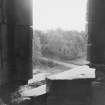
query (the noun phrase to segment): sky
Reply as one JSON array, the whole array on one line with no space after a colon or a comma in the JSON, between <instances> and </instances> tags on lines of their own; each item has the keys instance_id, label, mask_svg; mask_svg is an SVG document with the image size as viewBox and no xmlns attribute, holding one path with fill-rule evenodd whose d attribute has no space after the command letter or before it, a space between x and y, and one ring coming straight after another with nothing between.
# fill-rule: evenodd
<instances>
[{"instance_id":1,"label":"sky","mask_svg":"<svg viewBox=\"0 0 105 105\"><path fill-rule=\"evenodd\" d=\"M33 20L34 24L33 25L34 29L37 29L45 31L45 30L54 29L60 28L66 30L76 30L81 31L85 30L86 22L86 6L87 0L32 0L34 1L33 6L34 4L33 15Z\"/></svg>"}]
</instances>

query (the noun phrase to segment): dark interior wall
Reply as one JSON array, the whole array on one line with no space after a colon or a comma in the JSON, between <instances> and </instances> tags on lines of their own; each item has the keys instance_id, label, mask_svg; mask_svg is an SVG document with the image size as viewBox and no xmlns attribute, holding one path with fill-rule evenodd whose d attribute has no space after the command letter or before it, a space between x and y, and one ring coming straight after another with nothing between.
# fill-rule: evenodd
<instances>
[{"instance_id":1,"label":"dark interior wall","mask_svg":"<svg viewBox=\"0 0 105 105\"><path fill-rule=\"evenodd\" d=\"M6 7L6 14L8 18L7 17L8 23L10 21L9 17L13 18L12 19L12 22L14 18L14 22L15 21L17 25L32 25L33 23L32 15L33 11L32 12L33 8L32 9L33 5L33 2L32 1L34 0L7 0Z\"/></svg>"},{"instance_id":2,"label":"dark interior wall","mask_svg":"<svg viewBox=\"0 0 105 105\"><path fill-rule=\"evenodd\" d=\"M0 62L1 67L0 72L0 80L5 82L26 81L30 78L32 77L32 37L33 33L32 32L32 28L29 26L32 26L33 21L32 20L32 0L0 0L1 5L0 10L0 57L1 55ZM3 55L3 53L4 54L4 58ZM2 65L6 64L5 65L5 66ZM5 52L5 55L4 53Z\"/></svg>"},{"instance_id":3,"label":"dark interior wall","mask_svg":"<svg viewBox=\"0 0 105 105\"><path fill-rule=\"evenodd\" d=\"M88 44L89 42L88 51L88 56L91 63L96 64L105 64L105 0L88 0L88 36L89 34L88 39Z\"/></svg>"}]
</instances>

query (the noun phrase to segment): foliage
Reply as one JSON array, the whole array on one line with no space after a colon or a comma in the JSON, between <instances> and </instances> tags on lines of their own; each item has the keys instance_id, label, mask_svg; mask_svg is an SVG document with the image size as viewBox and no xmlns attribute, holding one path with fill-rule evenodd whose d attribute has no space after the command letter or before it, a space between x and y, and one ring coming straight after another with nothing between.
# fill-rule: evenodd
<instances>
[{"instance_id":1,"label":"foliage","mask_svg":"<svg viewBox=\"0 0 105 105\"><path fill-rule=\"evenodd\" d=\"M39 63L38 58L38 57L42 55L41 52L41 48L40 37L38 36L42 33L40 31L36 31L35 33L34 31L33 38L33 61L34 65L37 65Z\"/></svg>"},{"instance_id":2,"label":"foliage","mask_svg":"<svg viewBox=\"0 0 105 105\"><path fill-rule=\"evenodd\" d=\"M36 36L40 39L37 39L36 44L38 47L38 52L44 56L48 56L49 57L54 56L52 57L57 57L65 59L76 59L76 58L84 56L85 53L86 55L86 48L87 40L85 32L71 31L65 31L61 29L56 29L58 30L50 30L45 33L40 31L36 31L34 32L38 35ZM38 42L39 40L40 42L40 43ZM34 55L35 57L35 52ZM34 43L35 45L35 42Z\"/></svg>"}]
</instances>

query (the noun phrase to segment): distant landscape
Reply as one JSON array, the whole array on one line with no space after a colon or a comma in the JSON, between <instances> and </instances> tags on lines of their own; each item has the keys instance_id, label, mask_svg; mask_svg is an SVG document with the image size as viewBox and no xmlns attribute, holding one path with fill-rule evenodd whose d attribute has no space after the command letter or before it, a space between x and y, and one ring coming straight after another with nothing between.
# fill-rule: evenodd
<instances>
[{"instance_id":1,"label":"distant landscape","mask_svg":"<svg viewBox=\"0 0 105 105\"><path fill-rule=\"evenodd\" d=\"M36 30L34 31L33 40L33 67L34 67L41 64L40 60L39 59L39 58L44 57L58 60L63 61L68 61L75 60L80 58L80 59L84 58L82 59L86 58L87 52L87 36L86 32L83 31L79 32L74 30L70 31L66 31L61 29L57 29L55 30L49 30L45 32L44 32L40 30Z\"/></svg>"}]
</instances>

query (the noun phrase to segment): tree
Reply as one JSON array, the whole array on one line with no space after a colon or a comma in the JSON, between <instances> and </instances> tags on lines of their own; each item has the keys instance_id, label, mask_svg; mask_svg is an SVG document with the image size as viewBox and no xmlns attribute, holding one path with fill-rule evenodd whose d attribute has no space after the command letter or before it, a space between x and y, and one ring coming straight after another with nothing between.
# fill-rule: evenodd
<instances>
[{"instance_id":1,"label":"tree","mask_svg":"<svg viewBox=\"0 0 105 105\"><path fill-rule=\"evenodd\" d=\"M35 65L39 63L38 58L39 57L42 55L41 50L42 45L41 45L40 41L40 37L39 36L40 32L39 31L35 31L37 32L34 32L33 37L33 62Z\"/></svg>"}]
</instances>

